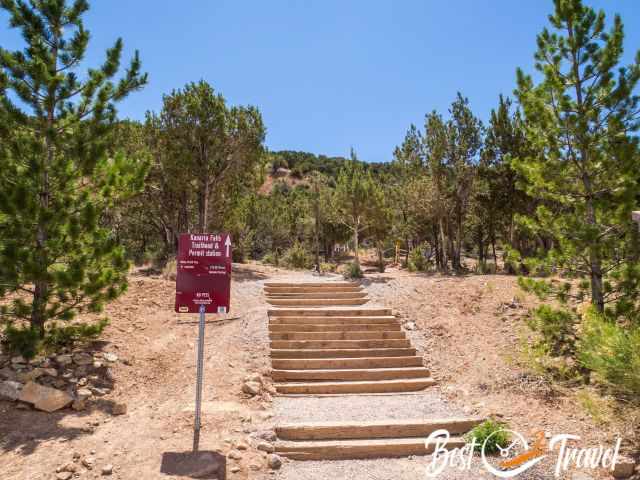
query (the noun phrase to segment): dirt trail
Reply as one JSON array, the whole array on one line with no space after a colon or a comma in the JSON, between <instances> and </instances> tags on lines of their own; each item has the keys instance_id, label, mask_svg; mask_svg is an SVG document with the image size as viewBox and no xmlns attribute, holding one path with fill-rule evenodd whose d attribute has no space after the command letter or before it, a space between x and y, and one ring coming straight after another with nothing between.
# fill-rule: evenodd
<instances>
[{"instance_id":1,"label":"dirt trail","mask_svg":"<svg viewBox=\"0 0 640 480\"><path fill-rule=\"evenodd\" d=\"M516 367L512 359L528 303L520 300L514 308L506 307L518 291L513 277L499 276L442 277L417 275L392 270L384 274L369 274L364 283L374 302L391 307L416 326L410 333L413 344L420 348L440 385L419 396L407 396L392 402L379 395L365 396L354 402L347 397L333 397L326 412L312 398L293 408L287 398L275 398L275 406L268 391L252 398L240 392L244 377L250 373L269 373L266 306L261 292L264 281L313 281L314 276L256 265L234 266L230 319L207 324L202 449L218 451L224 456L257 429L271 428L277 418L300 418L307 412L320 419L331 412L364 416L381 411L385 404L397 419L407 410L455 412L478 415L498 413L515 429L530 437L539 428L554 433L566 432L582 436L584 445L609 444L619 434L628 439L632 434L613 423L597 424L572 397L554 389ZM75 453L96 458L93 470L81 469L77 478L100 478L103 464L114 465L112 478L125 480L185 478L161 473L163 455L169 452L187 452L191 449L192 437L197 317L173 314L174 282L140 271L132 273L129 292L106 309L113 322L96 348L117 353L120 359L111 370L112 390L85 412L66 410L52 414L17 408L15 404L0 401L0 479L5 480L55 480L56 468L71 461ZM266 455L250 447L239 460L226 459L226 478L233 480L250 478L292 480L334 479L343 480L424 479L429 457L388 460L316 462L286 462L276 474L266 468ZM470 472L449 472L439 478L491 478L478 467ZM109 411L113 401L123 401L129 406L126 416L112 416ZM551 478L549 464L518 478Z\"/></svg>"}]
</instances>

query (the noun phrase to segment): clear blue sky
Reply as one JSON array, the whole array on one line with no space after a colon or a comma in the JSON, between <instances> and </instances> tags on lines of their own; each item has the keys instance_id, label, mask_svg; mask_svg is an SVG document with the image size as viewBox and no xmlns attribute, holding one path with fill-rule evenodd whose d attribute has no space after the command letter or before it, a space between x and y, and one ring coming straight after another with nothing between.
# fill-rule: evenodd
<instances>
[{"instance_id":1,"label":"clear blue sky","mask_svg":"<svg viewBox=\"0 0 640 480\"><path fill-rule=\"evenodd\" d=\"M191 81L206 79L233 104L254 104L261 109L267 128L267 145L272 149L296 149L331 155L347 155L352 145L364 161L388 161L410 123L422 126L424 114L434 109L444 112L459 90L470 99L473 110L485 120L500 93L511 94L514 87L516 66L532 71L535 37L545 24L552 7L552 0L306 0L293 1L195 0L92 0L92 8L85 21L92 34L88 63L94 65L101 59L104 51L119 35L125 40L127 58L135 48L140 50L144 68L150 75L150 84L144 91L134 94L119 106L121 116L142 119L146 110L159 110L162 95ZM591 5L622 16L627 31L625 55L629 61L640 46L640 0L586 0ZM8 32L5 14L0 14L0 45L11 49L20 44L14 32Z\"/></svg>"}]
</instances>

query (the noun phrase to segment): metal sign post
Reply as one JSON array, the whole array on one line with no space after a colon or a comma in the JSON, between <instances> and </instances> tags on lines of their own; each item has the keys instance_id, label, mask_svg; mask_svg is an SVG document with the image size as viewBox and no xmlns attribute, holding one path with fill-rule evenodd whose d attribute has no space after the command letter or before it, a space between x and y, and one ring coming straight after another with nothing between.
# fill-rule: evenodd
<instances>
[{"instance_id":1,"label":"metal sign post","mask_svg":"<svg viewBox=\"0 0 640 480\"><path fill-rule=\"evenodd\" d=\"M193 446L193 451L197 452L199 448L199 444L201 424L201 408L202 398L203 376L204 348L205 324L205 312L206 308L204 304L201 304L199 310L199 330L197 354L196 392L195 411L194 437Z\"/></svg>"},{"instance_id":2,"label":"metal sign post","mask_svg":"<svg viewBox=\"0 0 640 480\"><path fill-rule=\"evenodd\" d=\"M201 416L204 362L205 313L212 313L225 314L229 312L230 300L231 262L232 258L231 251L232 244L230 235L226 232L217 234L180 234L177 261L177 270L175 312L180 313L199 313L199 329L197 349L195 418L194 429L193 451L198 453L201 427Z\"/></svg>"}]
</instances>

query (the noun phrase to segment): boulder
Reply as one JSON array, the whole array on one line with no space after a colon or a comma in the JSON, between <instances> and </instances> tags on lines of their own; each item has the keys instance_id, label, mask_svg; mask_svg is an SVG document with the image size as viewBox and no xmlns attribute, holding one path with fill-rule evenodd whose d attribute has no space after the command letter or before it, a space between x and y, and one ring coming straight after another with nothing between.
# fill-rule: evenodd
<instances>
[{"instance_id":1,"label":"boulder","mask_svg":"<svg viewBox=\"0 0 640 480\"><path fill-rule=\"evenodd\" d=\"M275 449L274 445L269 442L265 441L262 441L257 444L256 448L261 451L263 451L267 453L272 453L276 450Z\"/></svg>"},{"instance_id":2,"label":"boulder","mask_svg":"<svg viewBox=\"0 0 640 480\"><path fill-rule=\"evenodd\" d=\"M8 367L3 367L5 368L0 369L0 379L9 380L13 380L14 382L17 378L17 373L12 369Z\"/></svg>"},{"instance_id":3,"label":"boulder","mask_svg":"<svg viewBox=\"0 0 640 480\"><path fill-rule=\"evenodd\" d=\"M117 416L118 415L123 415L127 413L127 405L124 403L114 403L112 407L112 414Z\"/></svg>"},{"instance_id":4,"label":"boulder","mask_svg":"<svg viewBox=\"0 0 640 480\"><path fill-rule=\"evenodd\" d=\"M78 365L82 366L87 365L92 365L93 363L93 357L90 355L86 353L77 353L73 355L73 362Z\"/></svg>"},{"instance_id":5,"label":"boulder","mask_svg":"<svg viewBox=\"0 0 640 480\"><path fill-rule=\"evenodd\" d=\"M13 401L18 400L23 385L21 383L7 380L7 381L0 382L0 399Z\"/></svg>"},{"instance_id":6,"label":"boulder","mask_svg":"<svg viewBox=\"0 0 640 480\"><path fill-rule=\"evenodd\" d=\"M25 385L20 394L19 399L20 401L32 404L36 409L48 412L53 412L66 407L74 401L73 397L67 393L57 389L40 385L33 382L30 382Z\"/></svg>"},{"instance_id":7,"label":"boulder","mask_svg":"<svg viewBox=\"0 0 640 480\"><path fill-rule=\"evenodd\" d=\"M621 456L617 460L612 474L614 478L619 479L625 479L630 477L634 474L635 468L635 462L632 458Z\"/></svg>"},{"instance_id":8,"label":"boulder","mask_svg":"<svg viewBox=\"0 0 640 480\"><path fill-rule=\"evenodd\" d=\"M269 454L267 460L269 468L275 470L279 469L282 465L282 458L279 456L275 454Z\"/></svg>"},{"instance_id":9,"label":"boulder","mask_svg":"<svg viewBox=\"0 0 640 480\"><path fill-rule=\"evenodd\" d=\"M63 366L67 366L71 364L73 360L71 355L65 354L63 355L59 355L55 357L55 361L60 365Z\"/></svg>"},{"instance_id":10,"label":"boulder","mask_svg":"<svg viewBox=\"0 0 640 480\"><path fill-rule=\"evenodd\" d=\"M243 392L252 396L258 395L260 393L261 385L261 384L257 382L248 381L243 384L242 389Z\"/></svg>"}]
</instances>

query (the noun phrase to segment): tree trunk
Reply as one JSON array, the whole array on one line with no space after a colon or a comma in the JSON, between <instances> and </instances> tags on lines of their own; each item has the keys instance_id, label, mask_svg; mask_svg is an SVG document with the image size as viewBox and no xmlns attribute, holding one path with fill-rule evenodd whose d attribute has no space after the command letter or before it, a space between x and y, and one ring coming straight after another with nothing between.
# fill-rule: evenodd
<instances>
[{"instance_id":1,"label":"tree trunk","mask_svg":"<svg viewBox=\"0 0 640 480\"><path fill-rule=\"evenodd\" d=\"M439 224L441 247L442 267L442 271L446 273L448 271L447 244L447 240L444 228L444 223L442 218L439 219Z\"/></svg>"},{"instance_id":2,"label":"tree trunk","mask_svg":"<svg viewBox=\"0 0 640 480\"><path fill-rule=\"evenodd\" d=\"M384 245L382 241L378 241L377 243L378 265L380 273L384 273L385 269L384 258Z\"/></svg>"},{"instance_id":3,"label":"tree trunk","mask_svg":"<svg viewBox=\"0 0 640 480\"><path fill-rule=\"evenodd\" d=\"M208 214L209 192L210 189L208 179L203 179L201 185L201 189L198 196L198 213L199 217L198 219L199 233L206 233L208 226Z\"/></svg>"},{"instance_id":4,"label":"tree trunk","mask_svg":"<svg viewBox=\"0 0 640 480\"><path fill-rule=\"evenodd\" d=\"M355 222L354 235L354 250L355 258L354 260L356 265L360 266L359 257L359 223L360 225L359 219Z\"/></svg>"}]
</instances>

